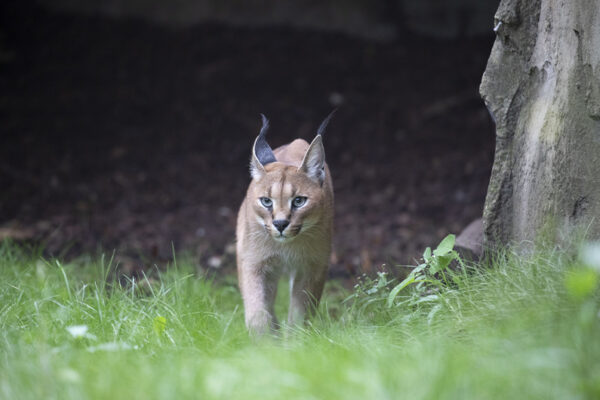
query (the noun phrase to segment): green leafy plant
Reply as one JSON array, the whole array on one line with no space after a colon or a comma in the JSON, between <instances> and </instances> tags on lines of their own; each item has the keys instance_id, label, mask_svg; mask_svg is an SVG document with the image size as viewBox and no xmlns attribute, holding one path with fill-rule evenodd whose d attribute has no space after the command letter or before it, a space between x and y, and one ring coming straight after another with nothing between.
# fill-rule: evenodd
<instances>
[{"instance_id":1,"label":"green leafy plant","mask_svg":"<svg viewBox=\"0 0 600 400\"><path fill-rule=\"evenodd\" d=\"M364 275L358 279L358 283L354 287L354 292L344 302L353 301L354 308L360 313L365 313L368 309L370 314L380 312L384 309L392 310L402 305L414 306L424 303L437 301L439 290L444 286L448 288L451 282L455 284L461 279L460 274L449 273L448 269L452 262L456 261L462 268L464 265L458 254L454 249L455 235L451 234L444 238L434 250L429 247L424 252L422 262L413 268L408 276L399 283L385 272L378 272L375 278ZM409 287L413 288L408 295L402 297L402 301L398 301L400 295Z\"/></svg>"},{"instance_id":2,"label":"green leafy plant","mask_svg":"<svg viewBox=\"0 0 600 400\"><path fill-rule=\"evenodd\" d=\"M422 293L427 290L427 284L435 286L439 286L443 283L435 275L439 273L445 282L446 280L445 272L454 259L462 266L462 262L458 254L454 249L455 239L455 235L451 234L443 239L436 248L432 251L430 247L427 247L423 255L423 262L414 268L407 277L393 288L390 292L387 298L387 305L389 309L394 306L395 300L399 293L411 284L417 284L417 289Z\"/></svg>"}]
</instances>

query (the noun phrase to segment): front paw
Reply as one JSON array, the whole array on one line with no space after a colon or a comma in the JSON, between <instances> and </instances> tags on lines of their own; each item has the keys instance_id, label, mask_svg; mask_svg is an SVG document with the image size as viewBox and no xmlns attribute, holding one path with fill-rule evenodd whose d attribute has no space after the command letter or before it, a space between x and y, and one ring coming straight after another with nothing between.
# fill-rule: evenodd
<instances>
[{"instance_id":1,"label":"front paw","mask_svg":"<svg viewBox=\"0 0 600 400\"><path fill-rule=\"evenodd\" d=\"M273 334L277 332L278 328L278 323L275 317L266 311L260 311L250 315L246 315L246 326L251 336L256 337L262 337L269 333Z\"/></svg>"}]
</instances>

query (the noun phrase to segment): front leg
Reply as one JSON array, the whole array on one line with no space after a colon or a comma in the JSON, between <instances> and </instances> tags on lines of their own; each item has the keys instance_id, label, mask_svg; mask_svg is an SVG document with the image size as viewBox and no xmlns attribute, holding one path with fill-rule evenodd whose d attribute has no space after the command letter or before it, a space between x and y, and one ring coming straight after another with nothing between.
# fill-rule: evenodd
<instances>
[{"instance_id":1,"label":"front leg","mask_svg":"<svg viewBox=\"0 0 600 400\"><path fill-rule=\"evenodd\" d=\"M288 315L288 324L292 326L303 324L307 315L313 313L318 306L322 294L327 272L327 266L319 268L314 268L296 272L290 279L290 303Z\"/></svg>"},{"instance_id":2,"label":"front leg","mask_svg":"<svg viewBox=\"0 0 600 400\"><path fill-rule=\"evenodd\" d=\"M262 336L270 331L273 332L278 328L278 323L274 311L274 306L277 290L278 275L274 270L258 266L250 265L244 265L239 270L239 283L243 299L245 314L245 322L248 329L251 334L257 336Z\"/></svg>"}]
</instances>

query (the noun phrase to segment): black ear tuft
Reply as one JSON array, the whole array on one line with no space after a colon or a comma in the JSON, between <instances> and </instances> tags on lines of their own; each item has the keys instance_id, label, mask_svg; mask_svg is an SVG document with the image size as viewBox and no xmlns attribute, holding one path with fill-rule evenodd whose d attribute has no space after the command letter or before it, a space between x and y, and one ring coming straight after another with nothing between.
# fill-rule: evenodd
<instances>
[{"instance_id":1,"label":"black ear tuft","mask_svg":"<svg viewBox=\"0 0 600 400\"><path fill-rule=\"evenodd\" d=\"M317 135L319 135L323 136L325 130L328 124L333 116L337 110L337 108L330 113L320 125L317 131Z\"/></svg>"},{"instance_id":2,"label":"black ear tuft","mask_svg":"<svg viewBox=\"0 0 600 400\"><path fill-rule=\"evenodd\" d=\"M262 126L259 134L255 142L254 149L254 153L260 164L264 165L277 161L272 150L266 140L266 134L268 130L269 126L269 122L265 115L261 113L262 121Z\"/></svg>"}]
</instances>

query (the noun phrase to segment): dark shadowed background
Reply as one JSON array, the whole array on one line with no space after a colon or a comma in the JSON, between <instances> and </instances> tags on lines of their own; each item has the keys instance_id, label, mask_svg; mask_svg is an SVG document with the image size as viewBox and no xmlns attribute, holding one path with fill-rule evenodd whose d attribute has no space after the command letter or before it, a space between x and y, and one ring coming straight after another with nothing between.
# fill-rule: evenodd
<instances>
[{"instance_id":1,"label":"dark shadowed background","mask_svg":"<svg viewBox=\"0 0 600 400\"><path fill-rule=\"evenodd\" d=\"M69 0L43 1L7 1L0 4L0 238L43 244L46 253L68 257L115 250L122 269L130 274L155 264L162 265L171 258L173 249L191 254L201 267L233 271L235 217L249 180L247 166L252 142L259 129L261 111L271 119L270 143L274 147L298 137L311 140L320 121L335 107L340 107L324 137L336 195L336 233L331 275L349 276L378 269L382 263L406 264L448 233L456 233L481 214L493 157L494 128L477 90L494 37L492 29L496 0L362 1L195 1L121 0L78 2Z\"/></svg>"}]
</instances>

